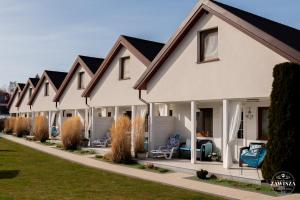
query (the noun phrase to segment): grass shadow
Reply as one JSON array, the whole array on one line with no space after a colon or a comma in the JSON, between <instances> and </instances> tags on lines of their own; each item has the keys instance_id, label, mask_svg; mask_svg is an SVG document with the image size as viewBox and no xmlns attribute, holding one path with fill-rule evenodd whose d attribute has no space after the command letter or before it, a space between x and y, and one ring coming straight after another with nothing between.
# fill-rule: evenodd
<instances>
[{"instance_id":1,"label":"grass shadow","mask_svg":"<svg viewBox=\"0 0 300 200\"><path fill-rule=\"evenodd\" d=\"M17 152L15 150L5 149L0 149L0 152Z\"/></svg>"},{"instance_id":2,"label":"grass shadow","mask_svg":"<svg viewBox=\"0 0 300 200\"><path fill-rule=\"evenodd\" d=\"M19 175L20 170L0 170L0 179L10 179L14 178Z\"/></svg>"}]
</instances>

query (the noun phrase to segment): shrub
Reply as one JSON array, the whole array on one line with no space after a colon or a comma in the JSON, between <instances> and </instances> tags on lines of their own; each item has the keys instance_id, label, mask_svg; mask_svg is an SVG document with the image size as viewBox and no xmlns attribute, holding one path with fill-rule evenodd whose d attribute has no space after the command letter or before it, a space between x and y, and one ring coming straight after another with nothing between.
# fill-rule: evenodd
<instances>
[{"instance_id":1,"label":"shrub","mask_svg":"<svg viewBox=\"0 0 300 200\"><path fill-rule=\"evenodd\" d=\"M300 131L299 115L300 109L300 94L299 90L300 80L300 65L292 63L283 63L275 66L273 72L274 81L273 82L271 96L271 104L269 110L269 139L267 145L267 154L264 162L262 168L263 177L267 180L270 180L275 173L279 171L287 171L294 175L295 178L299 177L300 159L299 153ZM296 188L299 192L299 187Z\"/></svg>"},{"instance_id":2,"label":"shrub","mask_svg":"<svg viewBox=\"0 0 300 200\"><path fill-rule=\"evenodd\" d=\"M145 134L144 123L144 119L141 117L136 117L133 122L134 129L135 135L135 153L141 153L145 152L144 145Z\"/></svg>"},{"instance_id":3,"label":"shrub","mask_svg":"<svg viewBox=\"0 0 300 200\"><path fill-rule=\"evenodd\" d=\"M130 138L128 134L128 132L130 132L131 123L128 117L124 116L123 116L119 118L118 118L116 122L112 127L111 129L112 145L111 143L112 149L112 160L113 162L122 163L127 163L131 161L131 149Z\"/></svg>"},{"instance_id":4,"label":"shrub","mask_svg":"<svg viewBox=\"0 0 300 200\"><path fill-rule=\"evenodd\" d=\"M198 178L201 179L206 179L208 174L208 171L206 170L201 169L201 170L196 172Z\"/></svg>"},{"instance_id":5,"label":"shrub","mask_svg":"<svg viewBox=\"0 0 300 200\"><path fill-rule=\"evenodd\" d=\"M73 150L77 149L80 145L82 137L82 127L83 127L79 117L71 117L73 118L69 118L63 123L62 128L62 133L61 138L64 149Z\"/></svg>"},{"instance_id":6,"label":"shrub","mask_svg":"<svg viewBox=\"0 0 300 200\"><path fill-rule=\"evenodd\" d=\"M30 132L30 123L28 119L24 117L19 117L16 119L15 126L15 133L17 137L21 137L25 135L28 135Z\"/></svg>"},{"instance_id":7,"label":"shrub","mask_svg":"<svg viewBox=\"0 0 300 200\"><path fill-rule=\"evenodd\" d=\"M15 125L16 119L16 117L11 117L7 119L6 119L4 123L4 132L8 134L10 134L14 132Z\"/></svg>"},{"instance_id":8,"label":"shrub","mask_svg":"<svg viewBox=\"0 0 300 200\"><path fill-rule=\"evenodd\" d=\"M49 137L49 129L47 119L43 116L37 116L35 120L35 122L33 132L35 140L37 140L41 142L45 142Z\"/></svg>"}]
</instances>

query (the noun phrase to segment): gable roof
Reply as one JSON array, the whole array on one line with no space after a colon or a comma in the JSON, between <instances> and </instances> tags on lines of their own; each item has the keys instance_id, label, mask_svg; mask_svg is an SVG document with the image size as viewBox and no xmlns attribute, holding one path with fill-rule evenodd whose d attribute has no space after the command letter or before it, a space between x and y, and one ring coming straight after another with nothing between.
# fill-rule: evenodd
<instances>
[{"instance_id":1,"label":"gable roof","mask_svg":"<svg viewBox=\"0 0 300 200\"><path fill-rule=\"evenodd\" d=\"M78 57L82 60L93 74L97 73L96 72L99 68L101 64L104 60L103 58L90 57L88 56L79 55Z\"/></svg>"},{"instance_id":2,"label":"gable roof","mask_svg":"<svg viewBox=\"0 0 300 200\"><path fill-rule=\"evenodd\" d=\"M26 84L23 89L21 94L16 104L16 107L19 107L26 93L26 92L30 85L33 87L31 88L35 88L39 80L39 78L29 78Z\"/></svg>"},{"instance_id":3,"label":"gable roof","mask_svg":"<svg viewBox=\"0 0 300 200\"><path fill-rule=\"evenodd\" d=\"M143 63L146 67L150 65L152 63L151 62L163 47L164 45L163 43L147 40L132 37L123 35L121 35L116 42L105 59L96 73L94 77L90 82L86 89L84 91L82 95L84 97L88 97L97 83L101 78L105 72L108 68L114 57L115 57L122 47L124 47L127 49Z\"/></svg>"},{"instance_id":4,"label":"gable roof","mask_svg":"<svg viewBox=\"0 0 300 200\"><path fill-rule=\"evenodd\" d=\"M67 87L67 86L73 77L75 73L79 66L81 66L89 73L92 78L94 77L94 75L100 66L104 59L100 58L91 57L79 55L76 59L66 77L61 85L58 90L53 100L54 102L58 102L59 101L61 96Z\"/></svg>"},{"instance_id":5,"label":"gable roof","mask_svg":"<svg viewBox=\"0 0 300 200\"><path fill-rule=\"evenodd\" d=\"M11 107L12 103L16 96L18 92L22 92L23 89L25 85L24 83L17 83L16 87L13 94L10 99L7 106L9 109Z\"/></svg>"},{"instance_id":6,"label":"gable roof","mask_svg":"<svg viewBox=\"0 0 300 200\"><path fill-rule=\"evenodd\" d=\"M41 78L29 78L29 80L34 88L35 86L36 88L36 86L38 83L40 79Z\"/></svg>"},{"instance_id":7,"label":"gable roof","mask_svg":"<svg viewBox=\"0 0 300 200\"><path fill-rule=\"evenodd\" d=\"M273 21L236 8L211 0L204 0L202 3L198 2L190 14L163 48L137 82L134 87L136 89L145 89L147 83L172 53L183 39L187 35L189 31L202 15L208 12L220 18L244 33L256 40L280 55L293 62L300 63L300 32L299 30Z\"/></svg>"},{"instance_id":8,"label":"gable roof","mask_svg":"<svg viewBox=\"0 0 300 200\"><path fill-rule=\"evenodd\" d=\"M28 105L32 105L41 87L43 82L47 79L53 87L56 93L58 89L67 75L67 73L66 72L62 72L54 71L45 70L36 87L36 88L33 93L28 103Z\"/></svg>"}]
</instances>

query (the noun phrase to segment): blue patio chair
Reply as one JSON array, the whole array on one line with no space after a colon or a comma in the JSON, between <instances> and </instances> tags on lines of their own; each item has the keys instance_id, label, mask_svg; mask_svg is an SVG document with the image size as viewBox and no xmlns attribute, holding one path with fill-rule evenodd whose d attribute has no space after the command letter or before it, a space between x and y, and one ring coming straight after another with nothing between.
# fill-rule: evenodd
<instances>
[{"instance_id":1,"label":"blue patio chair","mask_svg":"<svg viewBox=\"0 0 300 200\"><path fill-rule=\"evenodd\" d=\"M247 164L250 167L257 168L261 167L267 152L264 143L250 143L249 147L242 147L240 150L240 160L239 164L241 167L243 163Z\"/></svg>"},{"instance_id":2,"label":"blue patio chair","mask_svg":"<svg viewBox=\"0 0 300 200\"><path fill-rule=\"evenodd\" d=\"M178 151L180 144L180 135L178 134L175 135L168 138L168 141L166 146L159 146L159 148L155 150L152 150L151 153L154 158L163 157L166 159L171 159L173 155L176 151Z\"/></svg>"},{"instance_id":3,"label":"blue patio chair","mask_svg":"<svg viewBox=\"0 0 300 200\"><path fill-rule=\"evenodd\" d=\"M53 137L57 137L59 134L58 128L54 126L52 126L51 131L51 136Z\"/></svg>"}]
</instances>

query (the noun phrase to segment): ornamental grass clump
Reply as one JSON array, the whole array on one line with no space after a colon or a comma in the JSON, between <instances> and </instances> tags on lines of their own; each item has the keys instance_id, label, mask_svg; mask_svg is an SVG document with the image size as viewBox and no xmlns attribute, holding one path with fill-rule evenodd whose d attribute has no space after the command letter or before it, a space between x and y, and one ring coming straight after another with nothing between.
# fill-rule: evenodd
<instances>
[{"instance_id":1,"label":"ornamental grass clump","mask_svg":"<svg viewBox=\"0 0 300 200\"><path fill-rule=\"evenodd\" d=\"M37 116L35 120L33 132L35 140L42 142L45 142L49 137L49 130L48 123L46 117L42 116Z\"/></svg>"},{"instance_id":2,"label":"ornamental grass clump","mask_svg":"<svg viewBox=\"0 0 300 200\"><path fill-rule=\"evenodd\" d=\"M29 134L30 132L30 124L29 119L28 119L24 117L19 117L16 119L15 126L15 131L14 131L16 136L18 137L22 137Z\"/></svg>"},{"instance_id":3,"label":"ornamental grass clump","mask_svg":"<svg viewBox=\"0 0 300 200\"><path fill-rule=\"evenodd\" d=\"M123 117L118 118L116 122L112 127L111 129L112 145L111 143L112 149L112 161L118 163L127 163L131 162L131 151L130 136L131 122L129 118L125 116L121 116Z\"/></svg>"},{"instance_id":4,"label":"ornamental grass clump","mask_svg":"<svg viewBox=\"0 0 300 200\"><path fill-rule=\"evenodd\" d=\"M133 123L135 135L135 154L138 153L144 153L145 151L144 144L145 134L144 121L145 123L145 119L139 116L134 119Z\"/></svg>"},{"instance_id":5,"label":"ornamental grass clump","mask_svg":"<svg viewBox=\"0 0 300 200\"><path fill-rule=\"evenodd\" d=\"M4 133L9 134L13 133L14 131L16 121L16 117L11 117L7 119L6 119L4 123Z\"/></svg>"},{"instance_id":6,"label":"ornamental grass clump","mask_svg":"<svg viewBox=\"0 0 300 200\"><path fill-rule=\"evenodd\" d=\"M81 140L83 137L83 132L82 134L83 127L79 117L71 117L73 118L69 118L63 123L62 128L62 133L61 138L63 146L64 149L69 150L75 150L80 146Z\"/></svg>"}]
</instances>

